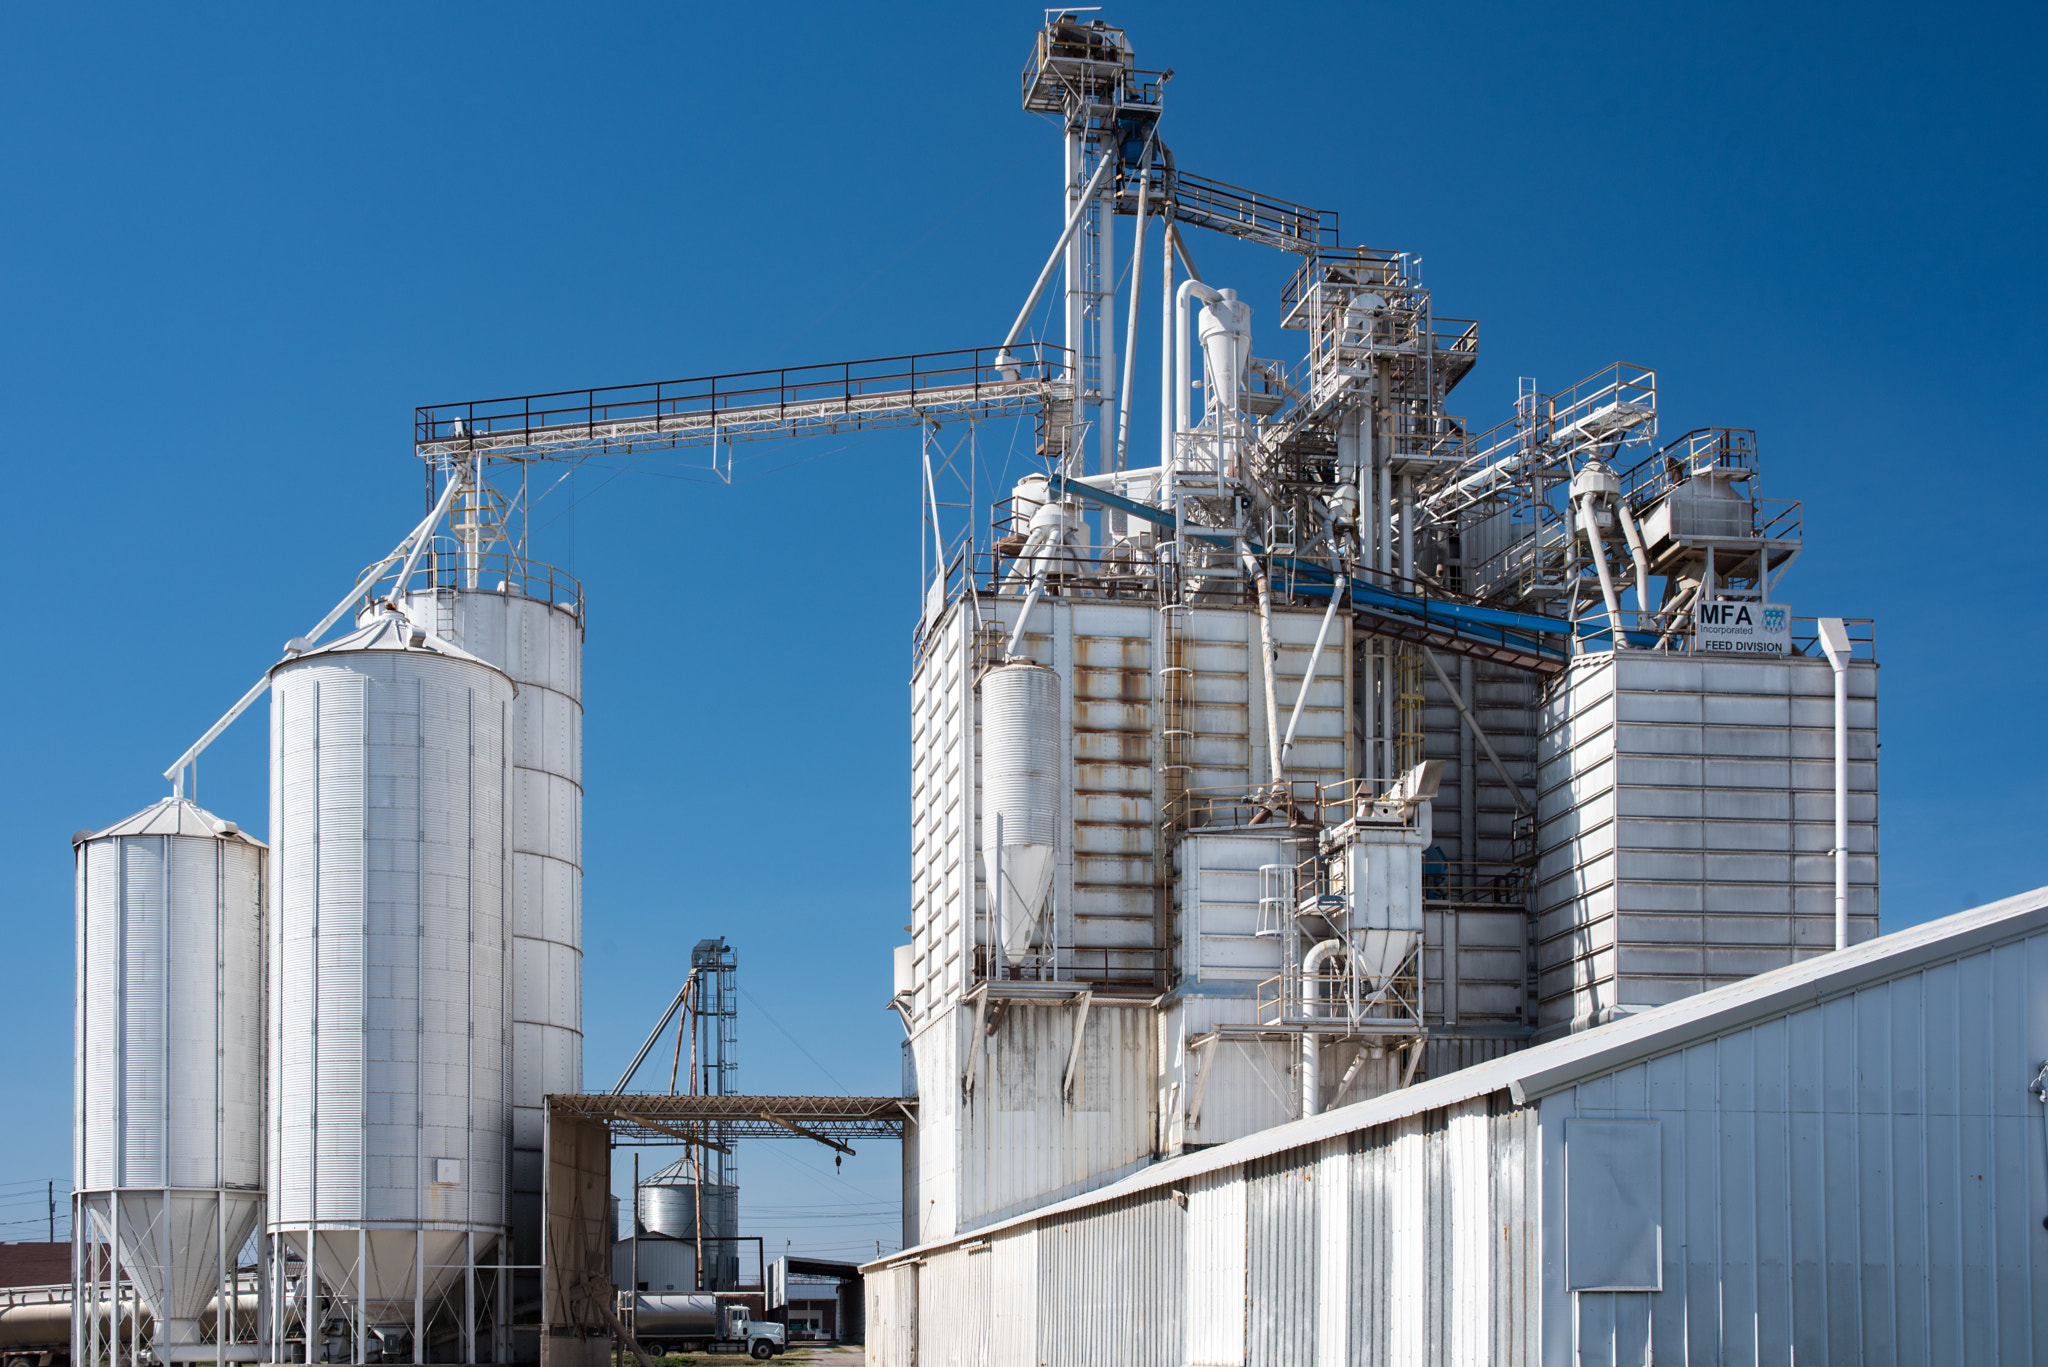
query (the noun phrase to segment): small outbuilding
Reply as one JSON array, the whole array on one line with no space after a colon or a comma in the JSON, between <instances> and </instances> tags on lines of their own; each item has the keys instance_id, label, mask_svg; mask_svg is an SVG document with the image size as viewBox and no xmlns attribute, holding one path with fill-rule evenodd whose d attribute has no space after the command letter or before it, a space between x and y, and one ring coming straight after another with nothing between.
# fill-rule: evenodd
<instances>
[{"instance_id":1,"label":"small outbuilding","mask_svg":"<svg viewBox=\"0 0 2048 1367\"><path fill-rule=\"evenodd\" d=\"M1155 1164L1093 1192L867 1265L868 1351L878 1367L1099 1362L1272 1367L1380 1363L2040 1362L2048 1336L2048 895L2045 888L1813 959L1367 1101Z\"/></svg>"}]
</instances>

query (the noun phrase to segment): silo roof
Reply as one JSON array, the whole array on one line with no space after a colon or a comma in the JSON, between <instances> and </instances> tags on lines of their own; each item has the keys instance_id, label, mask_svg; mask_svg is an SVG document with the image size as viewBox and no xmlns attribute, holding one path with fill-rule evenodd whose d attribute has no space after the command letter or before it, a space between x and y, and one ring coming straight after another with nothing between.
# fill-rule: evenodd
<instances>
[{"instance_id":1,"label":"silo roof","mask_svg":"<svg viewBox=\"0 0 2048 1367\"><path fill-rule=\"evenodd\" d=\"M188 799L172 796L106 828L80 836L75 843L81 843L85 840L127 836L153 836L170 835L233 840L261 848L264 843Z\"/></svg>"},{"instance_id":2,"label":"silo roof","mask_svg":"<svg viewBox=\"0 0 2048 1367\"><path fill-rule=\"evenodd\" d=\"M272 667L273 674L280 667L324 655L379 650L431 654L473 663L503 674L503 670L490 662L466 651L429 631L418 629L408 618L385 611L367 624L331 641L290 656ZM413 638L417 629L419 638L416 643Z\"/></svg>"}]
</instances>

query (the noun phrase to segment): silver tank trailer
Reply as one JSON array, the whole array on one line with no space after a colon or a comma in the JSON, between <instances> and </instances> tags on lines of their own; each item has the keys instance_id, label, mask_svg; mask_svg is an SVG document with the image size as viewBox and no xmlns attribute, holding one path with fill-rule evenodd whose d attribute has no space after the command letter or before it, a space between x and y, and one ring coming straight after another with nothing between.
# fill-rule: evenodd
<instances>
[{"instance_id":1,"label":"silver tank trailer","mask_svg":"<svg viewBox=\"0 0 2048 1367\"><path fill-rule=\"evenodd\" d=\"M188 800L172 797L104 830L75 836L77 922L74 1175L77 1228L110 1249L122 1276L137 1289L162 1362L211 1357L217 1349L200 1343L202 1314L232 1277L238 1254L262 1212L263 909L265 845ZM93 1355L93 1344L75 1344L78 1361Z\"/></svg>"},{"instance_id":2,"label":"silver tank trailer","mask_svg":"<svg viewBox=\"0 0 2048 1367\"><path fill-rule=\"evenodd\" d=\"M279 1246L309 1258L329 1305L362 1338L328 1348L402 1354L418 1312L433 1318L445 1291L460 1316L464 1269L492 1257L507 1226L509 1116L507 743L516 690L506 674L394 616L383 616L335 642L285 661L272 670L271 1055L268 1116L269 1230Z\"/></svg>"}]
</instances>

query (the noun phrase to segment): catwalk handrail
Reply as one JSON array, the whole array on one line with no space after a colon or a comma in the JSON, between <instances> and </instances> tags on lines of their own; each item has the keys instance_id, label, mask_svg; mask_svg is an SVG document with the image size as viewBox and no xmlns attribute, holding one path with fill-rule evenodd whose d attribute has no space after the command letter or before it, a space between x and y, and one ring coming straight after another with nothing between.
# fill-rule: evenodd
<instances>
[{"instance_id":1,"label":"catwalk handrail","mask_svg":"<svg viewBox=\"0 0 2048 1367\"><path fill-rule=\"evenodd\" d=\"M936 415L1029 416L1066 393L1071 362L1069 349L1037 341L1004 348L993 346L419 406L415 413L416 453L429 459L477 454L505 458L574 458L600 451L677 448L836 430L909 426Z\"/></svg>"}]
</instances>

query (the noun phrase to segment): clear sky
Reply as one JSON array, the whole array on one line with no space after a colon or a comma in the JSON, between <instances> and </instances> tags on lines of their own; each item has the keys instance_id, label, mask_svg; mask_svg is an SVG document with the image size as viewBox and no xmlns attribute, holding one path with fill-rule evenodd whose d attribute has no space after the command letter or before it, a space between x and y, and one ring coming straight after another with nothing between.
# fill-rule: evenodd
<instances>
[{"instance_id":1,"label":"clear sky","mask_svg":"<svg viewBox=\"0 0 2048 1367\"><path fill-rule=\"evenodd\" d=\"M7 937L7 1049L0 1063L0 1238L38 1238L42 1179L69 1177L72 830L109 824L161 795L158 773L421 514L421 475L408 443L415 404L997 342L1059 225L1057 130L1018 109L1018 73L1041 12L1028 6L14 6L0 12L0 440L7 458L0 535L15 641L0 677L0 923ZM1615 359L1657 366L1664 428L1755 427L1767 497L1804 499L1807 550L1780 594L1798 613L1877 617L1882 676L1883 924L1889 930L2044 883L2039 541L2044 489L2041 8L1993 4L1939 18L1921 5L1130 4L1113 9L1147 67L1173 66L1165 134L1184 168L1341 212L1344 241L1420 252L1439 314L1481 320L1481 363L1450 404L1482 428L1508 415L1519 375L1557 389ZM883 1007L908 907L908 640L919 598L917 438L903 433L746 448L730 489L677 460L583 469L540 506L535 549L587 583L585 883L587 1082L608 1086L680 982L694 941L724 933L740 950L742 1088L894 1093L901 1030ZM745 1231L828 1258L894 1246L897 1153L876 1143L838 1171L815 1145L755 1140L741 1148ZM260 832L267 816L260 708L208 754L204 803ZM1275 323L1283 260L1197 236L1204 276L1246 293L1261 354L1298 355ZM990 428L982 446L1000 468L1013 434Z\"/></svg>"}]
</instances>

